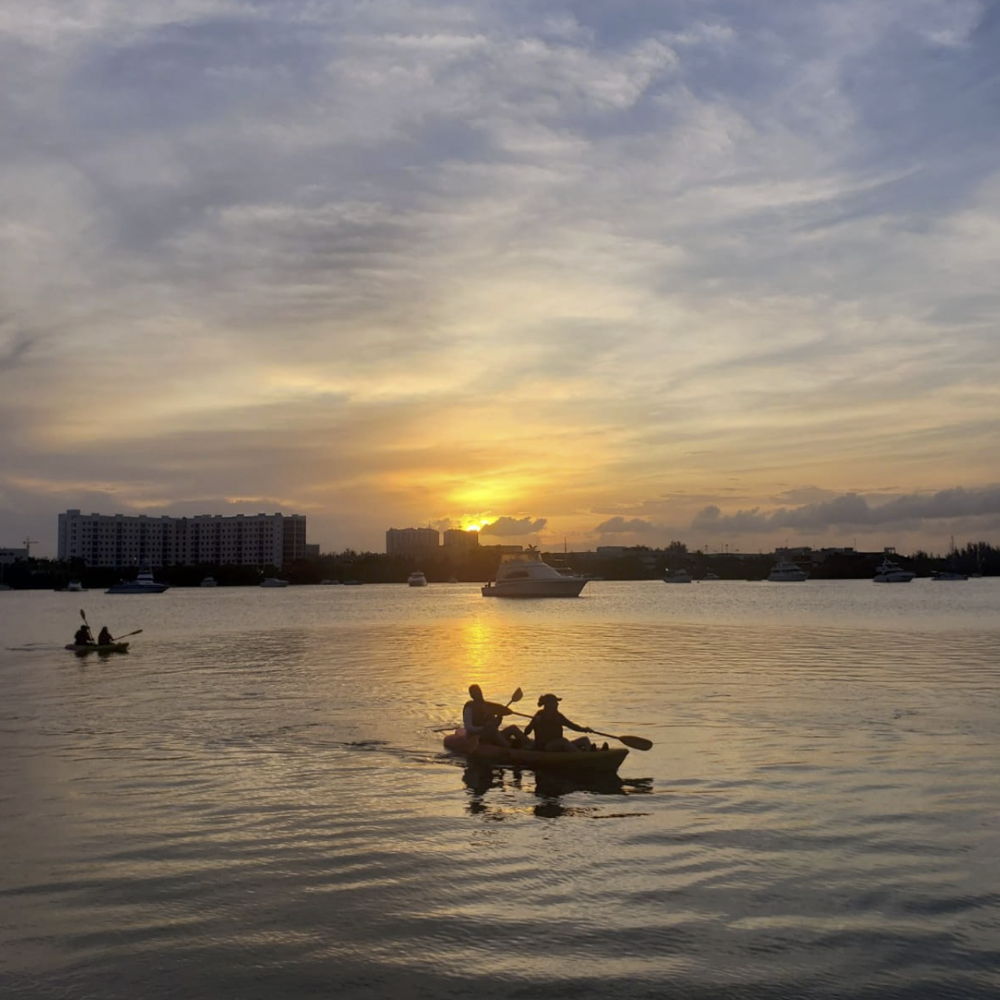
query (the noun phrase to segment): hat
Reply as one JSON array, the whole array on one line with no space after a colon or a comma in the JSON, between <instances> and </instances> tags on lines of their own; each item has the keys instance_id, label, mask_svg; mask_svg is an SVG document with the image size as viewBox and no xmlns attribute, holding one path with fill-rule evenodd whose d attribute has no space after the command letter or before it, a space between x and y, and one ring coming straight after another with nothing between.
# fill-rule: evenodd
<instances>
[{"instance_id":1,"label":"hat","mask_svg":"<svg viewBox=\"0 0 1000 1000\"><path fill-rule=\"evenodd\" d=\"M547 702L554 702L558 703L561 699L552 693L547 693L540 696L537 703L540 706Z\"/></svg>"}]
</instances>

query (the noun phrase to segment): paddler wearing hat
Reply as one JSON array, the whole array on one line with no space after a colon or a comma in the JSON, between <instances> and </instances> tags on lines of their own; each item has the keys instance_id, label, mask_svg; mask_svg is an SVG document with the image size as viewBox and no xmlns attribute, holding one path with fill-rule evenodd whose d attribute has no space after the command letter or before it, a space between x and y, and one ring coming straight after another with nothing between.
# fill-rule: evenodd
<instances>
[{"instance_id":1,"label":"paddler wearing hat","mask_svg":"<svg viewBox=\"0 0 1000 1000\"><path fill-rule=\"evenodd\" d=\"M594 732L591 728L580 726L567 718L560 712L558 706L561 699L550 692L539 697L538 702L540 709L531 719L523 732L526 737L534 733L534 745L536 749L548 751L576 751L593 749L593 743L585 736L572 740L563 737L563 727L582 733Z\"/></svg>"}]
</instances>

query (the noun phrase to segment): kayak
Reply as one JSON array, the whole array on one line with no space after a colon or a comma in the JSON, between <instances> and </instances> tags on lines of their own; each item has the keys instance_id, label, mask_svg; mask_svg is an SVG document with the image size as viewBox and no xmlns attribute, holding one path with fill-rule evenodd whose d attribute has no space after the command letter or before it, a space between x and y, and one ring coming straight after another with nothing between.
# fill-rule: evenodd
<instances>
[{"instance_id":1,"label":"kayak","mask_svg":"<svg viewBox=\"0 0 1000 1000\"><path fill-rule=\"evenodd\" d=\"M64 649L80 653L96 652L101 653L124 653L128 651L129 646L129 642L115 642L101 645L93 644L67 644Z\"/></svg>"},{"instance_id":2,"label":"kayak","mask_svg":"<svg viewBox=\"0 0 1000 1000\"><path fill-rule=\"evenodd\" d=\"M464 729L459 729L443 738L444 748L475 760L501 765L519 766L531 769L558 770L565 773L614 773L628 754L629 750L622 748L603 750L568 752L553 752L523 749L507 748L481 743L477 740L469 737Z\"/></svg>"}]
</instances>

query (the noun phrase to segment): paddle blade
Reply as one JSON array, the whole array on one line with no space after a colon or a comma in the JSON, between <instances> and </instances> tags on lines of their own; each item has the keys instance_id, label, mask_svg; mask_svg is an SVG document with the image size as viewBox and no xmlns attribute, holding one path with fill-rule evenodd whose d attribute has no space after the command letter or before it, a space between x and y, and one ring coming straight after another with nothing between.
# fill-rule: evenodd
<instances>
[{"instance_id":1,"label":"paddle blade","mask_svg":"<svg viewBox=\"0 0 1000 1000\"><path fill-rule=\"evenodd\" d=\"M519 686L512 695L507 705L518 702L523 699L523 691Z\"/></svg>"},{"instance_id":2,"label":"paddle blade","mask_svg":"<svg viewBox=\"0 0 1000 1000\"><path fill-rule=\"evenodd\" d=\"M628 735L623 735L616 738L627 746L634 749L646 751L653 747L653 742L647 739L640 737Z\"/></svg>"},{"instance_id":3,"label":"paddle blade","mask_svg":"<svg viewBox=\"0 0 1000 1000\"><path fill-rule=\"evenodd\" d=\"M80 609L79 613L80 613L81 618L86 624L86 618L85 613L83 609Z\"/></svg>"}]
</instances>

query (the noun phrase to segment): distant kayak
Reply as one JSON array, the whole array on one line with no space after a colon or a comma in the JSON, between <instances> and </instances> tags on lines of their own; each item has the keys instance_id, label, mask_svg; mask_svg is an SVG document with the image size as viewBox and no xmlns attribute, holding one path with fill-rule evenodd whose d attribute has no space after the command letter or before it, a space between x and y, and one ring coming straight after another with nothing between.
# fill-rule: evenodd
<instances>
[{"instance_id":1,"label":"distant kayak","mask_svg":"<svg viewBox=\"0 0 1000 1000\"><path fill-rule=\"evenodd\" d=\"M95 644L66 644L65 650L81 653L97 652L98 653L127 653L130 644L126 642L116 642L101 645Z\"/></svg>"},{"instance_id":2,"label":"distant kayak","mask_svg":"<svg viewBox=\"0 0 1000 1000\"><path fill-rule=\"evenodd\" d=\"M614 773L630 751L624 748L571 752L544 751L508 748L485 744L469 738L464 729L459 729L443 738L444 748L472 759L499 765L519 766L531 769L557 770L569 773Z\"/></svg>"}]
</instances>

